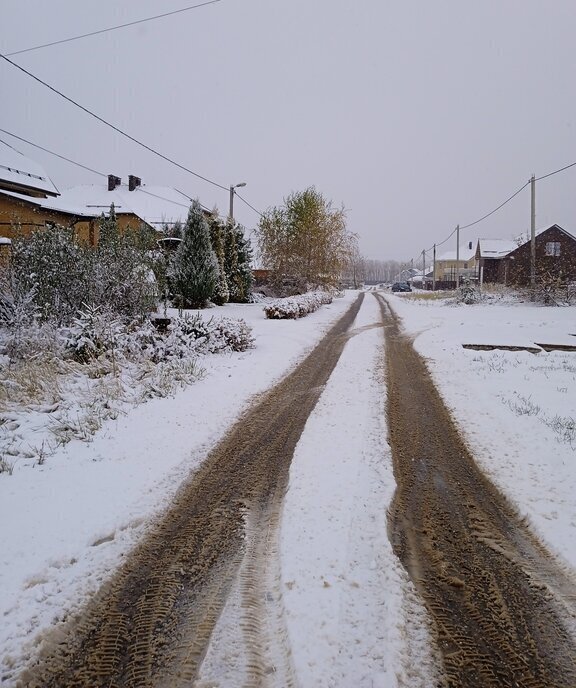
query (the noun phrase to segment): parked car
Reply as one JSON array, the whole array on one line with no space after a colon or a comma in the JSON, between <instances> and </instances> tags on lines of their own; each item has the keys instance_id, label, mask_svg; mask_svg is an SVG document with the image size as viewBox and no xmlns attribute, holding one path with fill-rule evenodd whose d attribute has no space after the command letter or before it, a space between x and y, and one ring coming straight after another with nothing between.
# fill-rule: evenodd
<instances>
[{"instance_id":1,"label":"parked car","mask_svg":"<svg viewBox=\"0 0 576 688\"><path fill-rule=\"evenodd\" d=\"M412 290L411 286L406 282L395 282L392 286L391 290L393 291L391 292L411 292Z\"/></svg>"}]
</instances>

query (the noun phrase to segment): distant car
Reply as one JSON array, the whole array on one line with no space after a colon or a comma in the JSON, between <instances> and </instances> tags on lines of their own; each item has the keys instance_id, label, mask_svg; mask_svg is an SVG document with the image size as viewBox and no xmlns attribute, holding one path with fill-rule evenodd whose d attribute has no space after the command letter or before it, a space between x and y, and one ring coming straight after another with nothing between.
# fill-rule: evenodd
<instances>
[{"instance_id":1,"label":"distant car","mask_svg":"<svg viewBox=\"0 0 576 688\"><path fill-rule=\"evenodd\" d=\"M411 292L412 290L411 286L406 282L397 282L392 285L392 289L391 287L392 292Z\"/></svg>"}]
</instances>

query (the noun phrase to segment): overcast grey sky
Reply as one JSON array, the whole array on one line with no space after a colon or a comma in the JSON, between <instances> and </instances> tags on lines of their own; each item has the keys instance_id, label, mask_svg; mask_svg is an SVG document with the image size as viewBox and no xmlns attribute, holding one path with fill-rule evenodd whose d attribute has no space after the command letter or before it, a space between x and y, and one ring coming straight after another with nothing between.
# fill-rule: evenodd
<instances>
[{"instance_id":1,"label":"overcast grey sky","mask_svg":"<svg viewBox=\"0 0 576 688\"><path fill-rule=\"evenodd\" d=\"M507 198L535 173L538 177L576 160L576 0L223 0L218 3L148 23L12 57L20 65L142 141L223 186L247 181L240 193L259 210L281 203L286 194L314 185L329 199L346 207L350 229L359 233L362 253L372 258L408 260L447 236L457 224L469 224ZM0 59L1 127L104 173L140 176L145 183L176 187L225 213L229 195L140 149ZM193 0L83 0L1 0L0 53L6 53L195 4ZM537 226L555 222L576 234L576 167L537 184ZM530 228L530 197L528 188L500 212L462 234L462 242L480 237L510 238ZM1 138L42 164L59 189L82 183L98 183L100 178L1 134ZM259 216L237 200L234 215L250 229ZM439 250L454 248L452 239Z\"/></svg>"}]
</instances>

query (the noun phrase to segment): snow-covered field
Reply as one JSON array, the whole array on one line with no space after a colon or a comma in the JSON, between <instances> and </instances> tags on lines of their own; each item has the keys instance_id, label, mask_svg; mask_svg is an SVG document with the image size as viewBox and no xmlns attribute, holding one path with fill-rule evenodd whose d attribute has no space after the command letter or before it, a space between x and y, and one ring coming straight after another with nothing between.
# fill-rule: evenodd
<instances>
[{"instance_id":1,"label":"snow-covered field","mask_svg":"<svg viewBox=\"0 0 576 688\"><path fill-rule=\"evenodd\" d=\"M203 359L206 377L168 399L154 399L104 424L89 444L74 439L40 465L16 464L12 475L0 473L0 676L9 677L48 626L80 605L142 534L149 520L166 505L184 477L191 472L255 396L280 378L314 345L357 295L350 293L301 320L266 321L261 305L227 306L217 312L244 319L253 327L257 348L242 353L214 355ZM343 355L306 426L294 457L282 523L280 550L285 612L296 672L302 686L427 686L434 662L427 654L425 616L404 572L392 554L386 535L386 508L395 490L384 417L385 395L381 329L365 327L380 322L375 299L368 293ZM416 349L427 358L432 374L480 464L526 516L554 552L571 566L576 568L576 353L539 353L465 350L461 344L576 343L576 308L550 308L513 304L447 306L443 301L419 302L391 295L390 301L414 337Z\"/></svg>"}]
</instances>

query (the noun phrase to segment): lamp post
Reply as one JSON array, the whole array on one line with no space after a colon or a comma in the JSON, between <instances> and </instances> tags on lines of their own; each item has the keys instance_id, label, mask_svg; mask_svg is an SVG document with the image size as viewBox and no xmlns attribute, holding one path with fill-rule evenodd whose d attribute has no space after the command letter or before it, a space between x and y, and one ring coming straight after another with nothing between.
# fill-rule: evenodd
<instances>
[{"instance_id":1,"label":"lamp post","mask_svg":"<svg viewBox=\"0 0 576 688\"><path fill-rule=\"evenodd\" d=\"M229 214L229 218L232 224L234 219L233 212L233 207L235 188L243 187L247 185L244 181L235 185L230 185L230 191Z\"/></svg>"}]
</instances>

